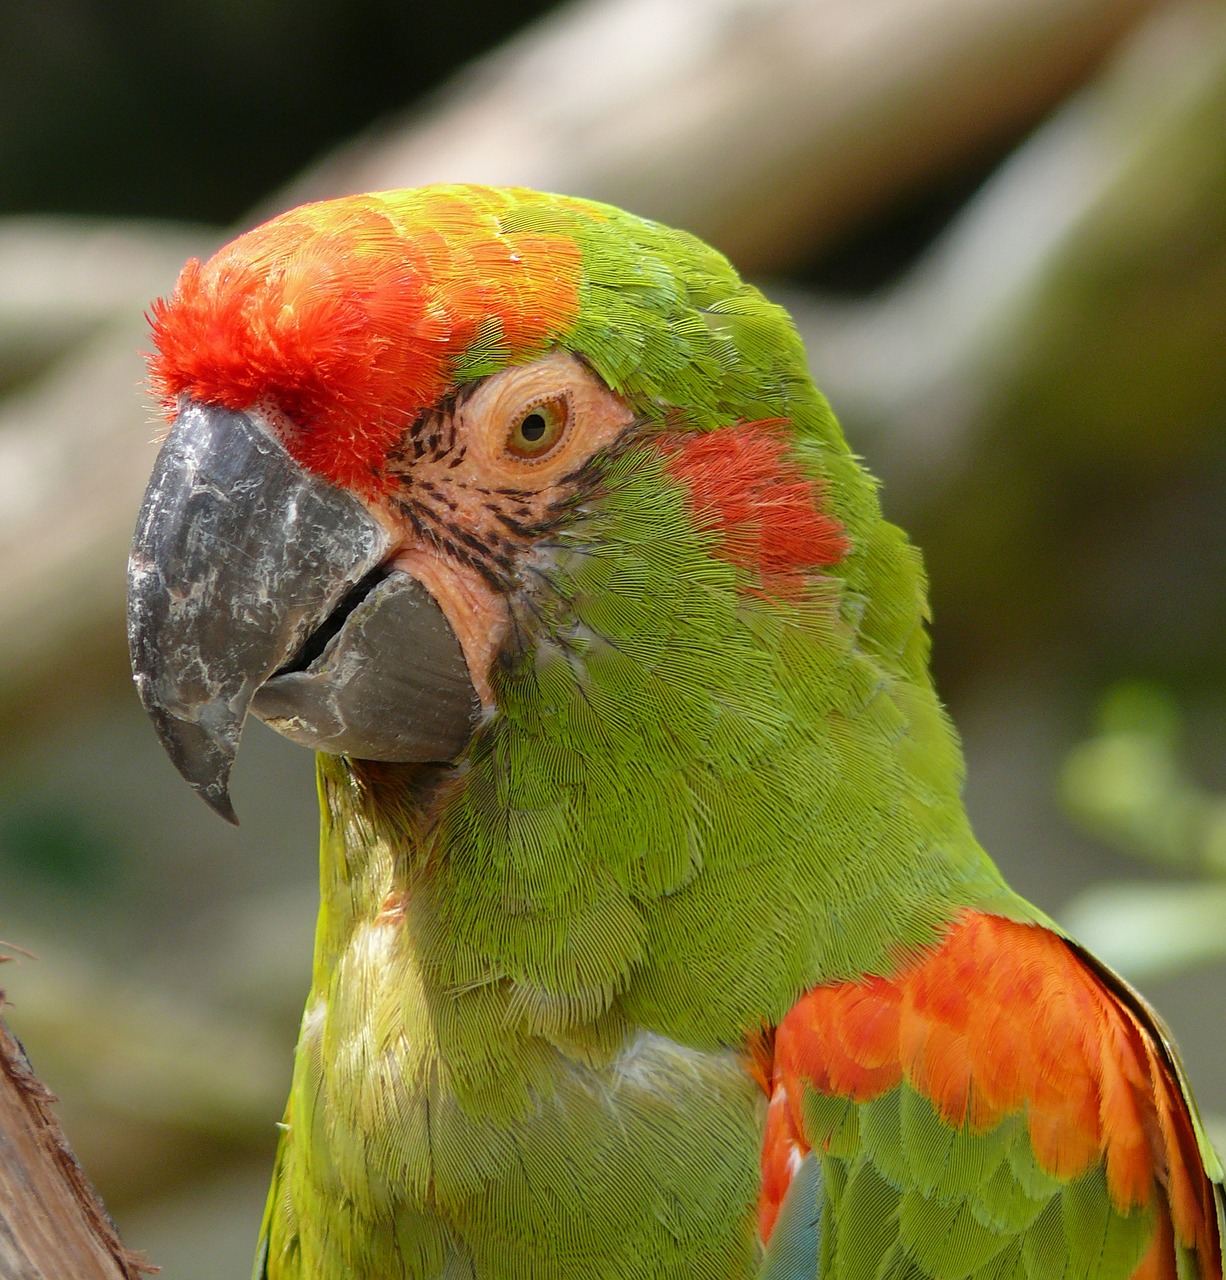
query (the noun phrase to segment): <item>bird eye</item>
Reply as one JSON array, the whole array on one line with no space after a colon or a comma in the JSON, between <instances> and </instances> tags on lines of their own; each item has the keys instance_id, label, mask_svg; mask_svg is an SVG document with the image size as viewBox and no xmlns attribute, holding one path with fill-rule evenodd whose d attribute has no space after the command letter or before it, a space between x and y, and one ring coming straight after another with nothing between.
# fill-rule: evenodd
<instances>
[{"instance_id":1,"label":"bird eye","mask_svg":"<svg viewBox=\"0 0 1226 1280\"><path fill-rule=\"evenodd\" d=\"M556 446L565 432L569 414L569 407L565 398L558 398L535 404L519 415L513 424L507 438L506 449L514 456L525 459L534 460L542 457Z\"/></svg>"}]
</instances>

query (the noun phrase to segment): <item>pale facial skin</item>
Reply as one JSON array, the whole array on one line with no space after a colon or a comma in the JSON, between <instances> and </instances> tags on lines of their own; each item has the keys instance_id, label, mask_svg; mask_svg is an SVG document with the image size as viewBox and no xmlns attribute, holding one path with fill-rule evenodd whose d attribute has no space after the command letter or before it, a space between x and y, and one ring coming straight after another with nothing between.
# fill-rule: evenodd
<instances>
[{"instance_id":1,"label":"pale facial skin","mask_svg":"<svg viewBox=\"0 0 1226 1280\"><path fill-rule=\"evenodd\" d=\"M437 601L461 644L472 682L484 709L493 708L490 668L506 637L510 619L503 580L514 574L514 555L541 532L556 504L572 494L574 476L597 450L615 441L635 419L632 410L574 355L556 350L529 365L508 368L489 377L445 411L427 418L423 428L405 440L388 469L401 483L375 510L395 542L390 566L415 576Z\"/></svg>"}]
</instances>

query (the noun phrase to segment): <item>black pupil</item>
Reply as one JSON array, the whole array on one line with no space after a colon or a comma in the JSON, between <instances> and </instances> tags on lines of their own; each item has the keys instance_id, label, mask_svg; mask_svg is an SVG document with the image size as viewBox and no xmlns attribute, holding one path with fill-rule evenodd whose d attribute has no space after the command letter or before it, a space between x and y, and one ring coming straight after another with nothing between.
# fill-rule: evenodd
<instances>
[{"instance_id":1,"label":"black pupil","mask_svg":"<svg viewBox=\"0 0 1226 1280\"><path fill-rule=\"evenodd\" d=\"M520 427L521 435L527 442L534 443L539 441L546 435L547 425L542 415L538 413L532 413L525 417Z\"/></svg>"}]
</instances>

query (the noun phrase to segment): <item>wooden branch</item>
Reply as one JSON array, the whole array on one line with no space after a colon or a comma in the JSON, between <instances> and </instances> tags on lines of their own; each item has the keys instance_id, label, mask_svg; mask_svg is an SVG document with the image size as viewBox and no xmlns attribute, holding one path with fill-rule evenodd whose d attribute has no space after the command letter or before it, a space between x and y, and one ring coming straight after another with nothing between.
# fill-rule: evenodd
<instances>
[{"instance_id":1,"label":"wooden branch","mask_svg":"<svg viewBox=\"0 0 1226 1280\"><path fill-rule=\"evenodd\" d=\"M70 1150L51 1106L55 1099L36 1078L22 1048L0 1018L0 1280L139 1280L140 1273L158 1271L146 1258L122 1246L113 1223Z\"/></svg>"}]
</instances>

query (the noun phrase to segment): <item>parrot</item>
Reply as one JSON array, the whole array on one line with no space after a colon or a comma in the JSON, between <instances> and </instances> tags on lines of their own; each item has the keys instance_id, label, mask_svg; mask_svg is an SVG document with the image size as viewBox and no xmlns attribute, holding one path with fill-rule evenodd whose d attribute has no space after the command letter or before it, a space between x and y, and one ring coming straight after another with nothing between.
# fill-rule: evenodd
<instances>
[{"instance_id":1,"label":"parrot","mask_svg":"<svg viewBox=\"0 0 1226 1280\"><path fill-rule=\"evenodd\" d=\"M1224 1172L1203 1128L1170 1035L1142 997L1009 887L974 835L963 801L962 748L931 680L926 573L814 382L793 321L700 238L599 202L514 188L442 185L325 199L282 213L183 269L171 294L152 305L149 385L168 425L142 504L129 563L128 634L137 691L173 764L210 807L233 822L228 780L248 714L315 752L321 818L320 901L310 982L253 1274L269 1280L1222 1280Z\"/></svg>"}]
</instances>

